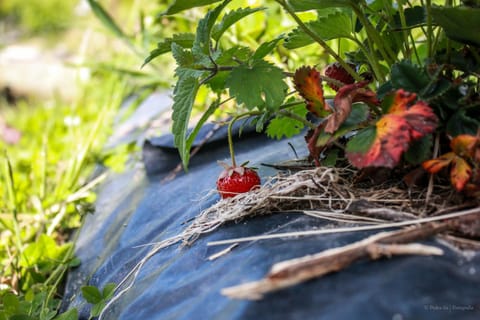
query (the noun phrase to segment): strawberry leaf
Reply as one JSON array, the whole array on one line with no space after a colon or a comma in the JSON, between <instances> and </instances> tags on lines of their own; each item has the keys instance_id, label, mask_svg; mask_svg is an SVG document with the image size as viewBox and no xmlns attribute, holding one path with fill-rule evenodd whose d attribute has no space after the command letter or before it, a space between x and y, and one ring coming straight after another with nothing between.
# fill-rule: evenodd
<instances>
[{"instance_id":1,"label":"strawberry leaf","mask_svg":"<svg viewBox=\"0 0 480 320\"><path fill-rule=\"evenodd\" d=\"M453 163L450 174L451 182L457 191L462 191L469 180L472 174L472 169L470 165L463 158L456 156Z\"/></svg>"},{"instance_id":2,"label":"strawberry leaf","mask_svg":"<svg viewBox=\"0 0 480 320\"><path fill-rule=\"evenodd\" d=\"M373 166L378 167L387 167L392 168L397 165L400 160L402 155L409 147L412 141L419 139L435 130L438 120L430 107L421 101L411 105L416 97L416 94L411 94L402 90L398 90L392 100L392 105L387 109L389 113L382 116L376 123L375 128L375 136L368 149L356 149L355 144L359 143L365 145L361 140L354 138L347 144L347 157L354 166L361 168Z\"/></svg>"},{"instance_id":3,"label":"strawberry leaf","mask_svg":"<svg viewBox=\"0 0 480 320\"><path fill-rule=\"evenodd\" d=\"M404 157L407 162L414 165L417 165L428 159L431 155L431 151L433 143L432 135L427 135L417 140L413 141L408 149L404 154Z\"/></svg>"},{"instance_id":4,"label":"strawberry leaf","mask_svg":"<svg viewBox=\"0 0 480 320\"><path fill-rule=\"evenodd\" d=\"M256 107L261 108L265 106L269 109L277 109L282 103L285 97L288 86L283 80L284 76L282 70L275 66L263 60L253 60L251 63L239 65L232 70L226 80L226 85L229 89L230 96L235 97L238 104L244 104L246 108L251 109Z\"/></svg>"},{"instance_id":5,"label":"strawberry leaf","mask_svg":"<svg viewBox=\"0 0 480 320\"><path fill-rule=\"evenodd\" d=\"M460 135L451 140L451 141L450 145L453 152L458 156L464 158L472 158L473 160L475 146L479 143L478 138L475 136L464 134L465 135Z\"/></svg>"},{"instance_id":6,"label":"strawberry leaf","mask_svg":"<svg viewBox=\"0 0 480 320\"><path fill-rule=\"evenodd\" d=\"M352 110L349 116L335 132L334 134L330 134L323 131L319 134L316 144L317 147L321 147L324 146L330 142L337 139L358 128L359 124L367 120L369 115L369 108L366 104L362 103L356 103L352 105Z\"/></svg>"},{"instance_id":7,"label":"strawberry leaf","mask_svg":"<svg viewBox=\"0 0 480 320\"><path fill-rule=\"evenodd\" d=\"M296 70L294 77L294 81L295 87L298 91L301 96L305 99L308 110L312 113L318 117L324 117L332 112L331 108L325 102L324 98L324 94L322 85L322 81L320 77L320 73L315 69L307 66L304 66Z\"/></svg>"},{"instance_id":8,"label":"strawberry leaf","mask_svg":"<svg viewBox=\"0 0 480 320\"><path fill-rule=\"evenodd\" d=\"M391 83L395 89L404 89L405 91L419 93L429 84L429 78L424 69L418 66L413 64L409 60L404 60L400 62L393 65L391 69Z\"/></svg>"},{"instance_id":9,"label":"strawberry leaf","mask_svg":"<svg viewBox=\"0 0 480 320\"><path fill-rule=\"evenodd\" d=\"M305 126L303 122L296 120L286 116L278 116L269 123L266 131L267 135L272 138L280 139L285 136L285 137L289 138L300 133ZM287 109L292 113L302 118L306 118L307 110L303 104Z\"/></svg>"},{"instance_id":10,"label":"strawberry leaf","mask_svg":"<svg viewBox=\"0 0 480 320\"><path fill-rule=\"evenodd\" d=\"M320 17L314 21L305 24L318 36L325 41L340 38L350 38L353 28L351 15L345 12L336 12L327 16ZM284 44L287 49L294 49L309 45L315 42L304 30L305 29L298 27L288 34Z\"/></svg>"},{"instance_id":11,"label":"strawberry leaf","mask_svg":"<svg viewBox=\"0 0 480 320\"><path fill-rule=\"evenodd\" d=\"M375 93L368 88L364 88L368 83L366 80L361 82L343 86L338 92L334 100L334 112L328 117L326 126L325 127L325 132L333 134L349 116L352 109L352 104L355 102L364 102L376 105L378 102Z\"/></svg>"},{"instance_id":12,"label":"strawberry leaf","mask_svg":"<svg viewBox=\"0 0 480 320\"><path fill-rule=\"evenodd\" d=\"M408 125L404 119L396 115L384 115L376 124L376 134L371 145L367 152L348 152L347 157L354 166L361 168L373 166L378 167L387 167L392 168L397 165L403 153L408 147L410 136L408 130ZM349 145L357 143L356 139L352 139L349 143Z\"/></svg>"},{"instance_id":13,"label":"strawberry leaf","mask_svg":"<svg viewBox=\"0 0 480 320\"><path fill-rule=\"evenodd\" d=\"M455 154L453 152L449 152L435 159L425 161L422 163L422 167L428 172L433 174L437 173L442 169L450 165L455 158Z\"/></svg>"}]
</instances>

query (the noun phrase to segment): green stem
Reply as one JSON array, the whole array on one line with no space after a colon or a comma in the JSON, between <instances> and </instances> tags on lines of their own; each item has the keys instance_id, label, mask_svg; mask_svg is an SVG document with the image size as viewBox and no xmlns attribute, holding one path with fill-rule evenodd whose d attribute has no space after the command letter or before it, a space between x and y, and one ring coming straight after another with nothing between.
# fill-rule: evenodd
<instances>
[{"instance_id":1,"label":"green stem","mask_svg":"<svg viewBox=\"0 0 480 320\"><path fill-rule=\"evenodd\" d=\"M376 59L369 54L368 50L363 44L363 43L356 38L352 38L352 40L356 43L367 59L371 67L376 79L381 82L384 82L385 77L382 71L378 62L378 59Z\"/></svg>"},{"instance_id":2,"label":"green stem","mask_svg":"<svg viewBox=\"0 0 480 320\"><path fill-rule=\"evenodd\" d=\"M388 46L384 46L381 38L379 34L376 29L372 26L370 22L365 16L358 4L353 1L350 1L351 6L356 15L365 28L368 38L369 44L371 40L377 47L383 58L387 63L388 65L392 65L394 61L396 56ZM371 49L372 55L374 52L374 48L371 44Z\"/></svg>"},{"instance_id":3,"label":"green stem","mask_svg":"<svg viewBox=\"0 0 480 320\"><path fill-rule=\"evenodd\" d=\"M433 54L432 46L433 28L432 24L431 5L431 0L426 0L426 13L427 27L427 31L426 38L427 42L428 58L431 59Z\"/></svg>"},{"instance_id":4,"label":"green stem","mask_svg":"<svg viewBox=\"0 0 480 320\"><path fill-rule=\"evenodd\" d=\"M232 131L232 127L235 121L239 119L238 117L234 117L229 123L227 133L228 142L230 155L232 163L232 167L236 167L235 155L234 153L233 144Z\"/></svg>"},{"instance_id":5,"label":"green stem","mask_svg":"<svg viewBox=\"0 0 480 320\"><path fill-rule=\"evenodd\" d=\"M282 110L278 113L282 115L290 118L303 123L303 124L311 129L315 129L316 127L314 124L298 115L287 110Z\"/></svg>"},{"instance_id":6,"label":"green stem","mask_svg":"<svg viewBox=\"0 0 480 320\"><path fill-rule=\"evenodd\" d=\"M404 58L410 59L411 51L409 44L409 34L411 37L411 33L410 30L407 31L406 19L404 11L403 6L400 2L398 5L398 11L402 28L402 32L404 40L405 45L404 52Z\"/></svg>"},{"instance_id":7,"label":"green stem","mask_svg":"<svg viewBox=\"0 0 480 320\"><path fill-rule=\"evenodd\" d=\"M295 12L285 0L276 0L295 21L302 30L308 35L316 42L330 55L338 62L339 62L344 69L357 81L361 81L362 79L350 66L347 62L340 57L328 44L313 31L301 20Z\"/></svg>"},{"instance_id":8,"label":"green stem","mask_svg":"<svg viewBox=\"0 0 480 320\"><path fill-rule=\"evenodd\" d=\"M7 191L10 209L12 210L13 222L13 226L15 238L15 246L17 247L18 255L21 256L23 247L21 237L20 227L19 226L17 212L18 214L17 200L14 181L12 167L6 149L5 152L5 163L4 172Z\"/></svg>"}]
</instances>

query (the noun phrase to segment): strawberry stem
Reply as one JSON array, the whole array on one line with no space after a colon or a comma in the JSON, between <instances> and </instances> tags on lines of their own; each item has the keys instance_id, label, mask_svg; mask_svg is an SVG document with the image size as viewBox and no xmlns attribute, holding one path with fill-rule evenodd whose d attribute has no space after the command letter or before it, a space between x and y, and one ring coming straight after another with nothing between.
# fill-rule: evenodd
<instances>
[{"instance_id":1,"label":"strawberry stem","mask_svg":"<svg viewBox=\"0 0 480 320\"><path fill-rule=\"evenodd\" d=\"M239 120L239 116L237 116L233 118L232 119L229 123L227 131L228 142L229 146L229 150L232 163L232 167L236 168L236 164L233 146L232 129L234 123L238 118Z\"/></svg>"}]
</instances>

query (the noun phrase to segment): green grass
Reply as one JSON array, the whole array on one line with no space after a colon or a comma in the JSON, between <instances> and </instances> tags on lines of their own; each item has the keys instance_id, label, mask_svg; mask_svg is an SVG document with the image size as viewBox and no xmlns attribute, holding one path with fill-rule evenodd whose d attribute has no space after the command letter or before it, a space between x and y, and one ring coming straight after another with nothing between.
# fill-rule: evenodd
<instances>
[{"instance_id":1,"label":"green grass","mask_svg":"<svg viewBox=\"0 0 480 320\"><path fill-rule=\"evenodd\" d=\"M56 311L59 301L55 295L67 269L78 263L73 254L73 239L69 239L70 232L81 225L83 216L90 211L95 197L93 189L102 179L103 175L92 179L91 175L95 166L102 157L102 147L110 132L111 125L117 109L126 94L126 82L113 74L102 79L100 88L98 80L93 82L83 89L84 94L75 104L67 104L62 102L39 104L21 103L15 107L2 108L2 118L22 133L20 141L13 146L0 142L1 185L0 208L0 263L3 270L1 278L3 293L2 298L4 315L25 314L41 318L41 314ZM16 309L14 299L7 292L19 293L25 300ZM40 308L33 308L31 304L37 295L42 295L44 299ZM0 319L2 319L2 308L0 304Z\"/></svg>"}]
</instances>

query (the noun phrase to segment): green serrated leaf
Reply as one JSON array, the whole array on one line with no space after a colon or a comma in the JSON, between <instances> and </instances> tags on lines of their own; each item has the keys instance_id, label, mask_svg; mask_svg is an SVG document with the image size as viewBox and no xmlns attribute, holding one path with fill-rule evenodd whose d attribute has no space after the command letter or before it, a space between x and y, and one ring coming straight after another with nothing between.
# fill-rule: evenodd
<instances>
[{"instance_id":1,"label":"green serrated leaf","mask_svg":"<svg viewBox=\"0 0 480 320\"><path fill-rule=\"evenodd\" d=\"M297 12L301 11L314 10L329 8L347 7L351 6L350 1L348 0L288 0L289 5Z\"/></svg>"},{"instance_id":2,"label":"green serrated leaf","mask_svg":"<svg viewBox=\"0 0 480 320\"><path fill-rule=\"evenodd\" d=\"M200 20L197 27L195 40L192 47L192 53L200 58L196 58L199 59L203 56L208 56L210 53L210 49L211 33L214 25L217 19L221 12L225 7L231 0L225 0L222 4L211 10L207 13L205 17Z\"/></svg>"},{"instance_id":3,"label":"green serrated leaf","mask_svg":"<svg viewBox=\"0 0 480 320\"><path fill-rule=\"evenodd\" d=\"M391 80L392 86L396 89L403 89L410 92L419 93L429 84L430 80L424 68L413 64L409 60L404 60L400 62L393 65L391 69Z\"/></svg>"},{"instance_id":4,"label":"green serrated leaf","mask_svg":"<svg viewBox=\"0 0 480 320\"><path fill-rule=\"evenodd\" d=\"M174 34L173 36L162 41L157 44L157 48L151 51L149 55L145 60L142 67L150 62L157 57L171 51L172 42L183 48L191 48L195 39L195 35L190 33L182 33L180 34Z\"/></svg>"},{"instance_id":5,"label":"green serrated leaf","mask_svg":"<svg viewBox=\"0 0 480 320\"><path fill-rule=\"evenodd\" d=\"M194 58L192 53L190 50L186 49L175 43L172 43L171 46L172 55L176 62L178 66L182 67L186 67L191 66L194 64Z\"/></svg>"},{"instance_id":6,"label":"green serrated leaf","mask_svg":"<svg viewBox=\"0 0 480 320\"><path fill-rule=\"evenodd\" d=\"M280 36L273 40L266 42L262 43L256 50L251 58L257 60L258 60L262 59L273 51L277 46L280 41L283 40L283 36Z\"/></svg>"},{"instance_id":7,"label":"green serrated leaf","mask_svg":"<svg viewBox=\"0 0 480 320\"><path fill-rule=\"evenodd\" d=\"M162 15L172 15L191 8L199 7L215 3L220 1L222 0L175 0Z\"/></svg>"},{"instance_id":8,"label":"green serrated leaf","mask_svg":"<svg viewBox=\"0 0 480 320\"><path fill-rule=\"evenodd\" d=\"M193 106L199 87L199 82L197 78L189 77L179 79L174 90L174 96L173 98L174 102L172 107L173 111L172 116L173 123L172 126L172 130L174 137L174 144L178 149L185 170L187 170L190 156L190 151L187 147L187 138L186 136L190 117Z\"/></svg>"},{"instance_id":9,"label":"green serrated leaf","mask_svg":"<svg viewBox=\"0 0 480 320\"><path fill-rule=\"evenodd\" d=\"M344 12L336 12L327 16L323 16L314 21L306 23L307 26L318 35L324 41L340 38L350 38L353 28L351 15L349 13L342 11ZM314 41L309 35L304 32L302 28L298 27L288 34L285 40L284 46L289 49L293 49L305 46L314 43Z\"/></svg>"},{"instance_id":10,"label":"green serrated leaf","mask_svg":"<svg viewBox=\"0 0 480 320\"><path fill-rule=\"evenodd\" d=\"M475 135L480 127L480 119L475 119L467 115L466 109L460 109L449 118L447 124L446 128L447 134L453 137L463 134Z\"/></svg>"},{"instance_id":11,"label":"green serrated leaf","mask_svg":"<svg viewBox=\"0 0 480 320\"><path fill-rule=\"evenodd\" d=\"M421 163L426 160L430 159L432 150L433 140L432 135L430 134L412 142L409 147L409 148L403 155L406 161L413 165L417 165Z\"/></svg>"},{"instance_id":12,"label":"green serrated leaf","mask_svg":"<svg viewBox=\"0 0 480 320\"><path fill-rule=\"evenodd\" d=\"M220 23L214 26L211 33L211 37L216 41L218 41L225 31L234 24L244 18L256 12L265 10L266 9L261 7L259 8L253 8L248 7L244 8L240 8L236 10L233 10L224 15Z\"/></svg>"},{"instance_id":13,"label":"green serrated leaf","mask_svg":"<svg viewBox=\"0 0 480 320\"><path fill-rule=\"evenodd\" d=\"M265 104L266 108L277 109L283 101L288 87L283 80L284 75L281 69L263 60L253 60L250 65L245 64L234 68L229 75L226 81L226 86L228 87L230 95L236 98L237 103L245 105L248 109L252 109L256 107L262 108Z\"/></svg>"},{"instance_id":14,"label":"green serrated leaf","mask_svg":"<svg viewBox=\"0 0 480 320\"><path fill-rule=\"evenodd\" d=\"M287 116L280 115L270 121L266 131L267 135L271 138L277 139L281 139L284 137L289 138L301 133L305 126L303 122L293 119ZM304 104L303 104L287 109L294 114L302 118L306 118L308 111Z\"/></svg>"},{"instance_id":15,"label":"green serrated leaf","mask_svg":"<svg viewBox=\"0 0 480 320\"><path fill-rule=\"evenodd\" d=\"M370 147L374 141L376 136L376 126L370 126L360 131L347 143L346 147L346 151L350 153L364 153L369 150Z\"/></svg>"},{"instance_id":16,"label":"green serrated leaf","mask_svg":"<svg viewBox=\"0 0 480 320\"><path fill-rule=\"evenodd\" d=\"M83 297L88 303L95 304L101 302L103 299L102 295L98 288L94 286L83 286L81 289Z\"/></svg>"},{"instance_id":17,"label":"green serrated leaf","mask_svg":"<svg viewBox=\"0 0 480 320\"><path fill-rule=\"evenodd\" d=\"M447 36L451 39L465 44L469 44L477 46L480 46L480 8L454 7L444 7L432 6L431 12L435 22L443 28Z\"/></svg>"},{"instance_id":18,"label":"green serrated leaf","mask_svg":"<svg viewBox=\"0 0 480 320\"><path fill-rule=\"evenodd\" d=\"M59 315L54 319L56 320L78 320L78 310L75 308L71 309L69 309L69 310Z\"/></svg>"},{"instance_id":19,"label":"green serrated leaf","mask_svg":"<svg viewBox=\"0 0 480 320\"><path fill-rule=\"evenodd\" d=\"M240 46L236 46L224 51L217 50L219 54L215 61L217 65L235 65L238 63L235 61L244 61L248 60L252 56L252 51L247 47ZM209 80L206 84L210 87L210 89L216 93L223 93L226 89L226 80L229 74L229 71L218 71L214 77Z\"/></svg>"}]
</instances>

